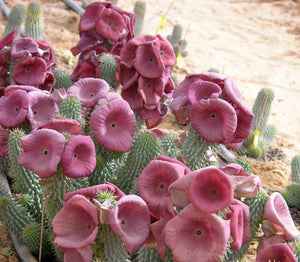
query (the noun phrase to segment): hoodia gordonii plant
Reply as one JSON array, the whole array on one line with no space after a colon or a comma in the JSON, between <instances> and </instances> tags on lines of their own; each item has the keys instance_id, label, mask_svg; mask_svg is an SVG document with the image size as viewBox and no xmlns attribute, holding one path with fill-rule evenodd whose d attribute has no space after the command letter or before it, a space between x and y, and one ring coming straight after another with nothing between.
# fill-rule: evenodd
<instances>
[{"instance_id":1,"label":"hoodia gordonii plant","mask_svg":"<svg viewBox=\"0 0 300 262\"><path fill-rule=\"evenodd\" d=\"M0 46L7 57L13 56L16 62L10 84L8 79L0 98L0 151L1 163L11 179L14 195L7 193L4 184L0 181L0 220L36 253L42 225L44 221L42 251L46 260L89 262L93 261L122 262L162 261L191 262L225 262L242 260L253 239L259 242L256 261L282 261L282 257L291 261L297 261L292 251L294 241L299 233L294 224L285 201L279 193L267 194L263 189L259 178L251 174L250 170L236 163L221 165L216 154L220 144L237 150L250 134L253 116L243 100L239 90L232 78L216 73L209 72L189 74L176 88L170 77L170 68L175 64L175 55L171 44L160 35L133 36L133 13L121 10L110 2L95 2L87 7L80 23L81 41L72 51L81 55L78 60L91 56L79 66L80 75L70 83L70 76L57 69L54 74L60 84L54 88L52 78L44 77L55 64L50 47L45 41L36 40L33 36L15 39L15 31L0 41ZM179 123L189 127L185 135L177 135L155 128L173 111ZM108 73L103 79L89 75L83 77L83 73L92 72L84 62L93 61L101 57L100 71ZM116 67L118 71L102 69L102 65L116 53L96 53L101 49L112 50L113 46L119 52ZM26 59L35 59L44 65L42 72ZM31 66L29 72L17 74L24 63ZM116 92L114 81L122 87L121 93ZM171 111L168 106L168 99L172 99Z\"/></svg>"}]
</instances>

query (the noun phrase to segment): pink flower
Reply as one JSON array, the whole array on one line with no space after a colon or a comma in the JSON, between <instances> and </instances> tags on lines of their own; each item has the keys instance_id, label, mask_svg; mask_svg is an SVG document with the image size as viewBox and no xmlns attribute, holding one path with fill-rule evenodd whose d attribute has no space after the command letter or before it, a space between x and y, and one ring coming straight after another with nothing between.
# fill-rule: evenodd
<instances>
[{"instance_id":1,"label":"pink flower","mask_svg":"<svg viewBox=\"0 0 300 262\"><path fill-rule=\"evenodd\" d=\"M35 57L31 58L26 58L20 61L15 65L13 73L13 77L16 82L21 85L28 85L37 86L43 84L46 78L47 67L46 63L42 58L38 57Z\"/></svg>"},{"instance_id":2,"label":"pink flower","mask_svg":"<svg viewBox=\"0 0 300 262\"><path fill-rule=\"evenodd\" d=\"M163 230L168 220L164 219L159 219L159 220L155 222L150 225L152 235L153 235L157 243L157 249L160 256L160 257L164 258L165 252L167 247L164 241L164 237Z\"/></svg>"},{"instance_id":3,"label":"pink flower","mask_svg":"<svg viewBox=\"0 0 300 262\"><path fill-rule=\"evenodd\" d=\"M38 45L35 41L35 40L29 37L23 37L14 41L11 48L11 54L12 58L16 59L23 58L30 56L38 52Z\"/></svg>"},{"instance_id":4,"label":"pink flower","mask_svg":"<svg viewBox=\"0 0 300 262\"><path fill-rule=\"evenodd\" d=\"M205 213L212 213L217 212L225 208L230 205L233 201L233 189L229 177L222 171L214 167L208 167L202 169L196 174L189 187L186 194L188 198L195 207L201 211Z\"/></svg>"},{"instance_id":5,"label":"pink flower","mask_svg":"<svg viewBox=\"0 0 300 262\"><path fill-rule=\"evenodd\" d=\"M120 37L124 28L126 31L126 25L124 21L122 16L117 11L110 9L106 8L101 11L96 20L96 31L104 38L110 40L117 41Z\"/></svg>"},{"instance_id":6,"label":"pink flower","mask_svg":"<svg viewBox=\"0 0 300 262\"><path fill-rule=\"evenodd\" d=\"M19 163L26 168L35 172L40 178L44 178L49 177L55 173L57 169L57 166L61 159L61 156L63 152L65 143L65 139L63 135L54 130L46 129L42 129L31 132L30 134L20 138L21 146L23 150L19 156Z\"/></svg>"},{"instance_id":7,"label":"pink flower","mask_svg":"<svg viewBox=\"0 0 300 262\"><path fill-rule=\"evenodd\" d=\"M6 87L4 91L5 91L5 95L8 95L12 93L17 90L23 90L27 92L27 93L33 91L39 91L41 90L33 86L25 85L10 85ZM47 94L50 92L46 92Z\"/></svg>"},{"instance_id":8,"label":"pink flower","mask_svg":"<svg viewBox=\"0 0 300 262\"><path fill-rule=\"evenodd\" d=\"M40 91L32 91L28 93L31 97L28 110L27 116L29 121L30 121L32 129L34 129L49 122L56 114L58 114L59 110L54 100L50 95Z\"/></svg>"},{"instance_id":9,"label":"pink flower","mask_svg":"<svg viewBox=\"0 0 300 262\"><path fill-rule=\"evenodd\" d=\"M269 246L265 248L258 253L255 261L258 262L267 262L271 261L280 262L297 262L297 260L292 250L287 243L277 243Z\"/></svg>"},{"instance_id":10,"label":"pink flower","mask_svg":"<svg viewBox=\"0 0 300 262\"><path fill-rule=\"evenodd\" d=\"M150 129L154 128L161 124L166 118L168 114L169 110L167 105L163 105L163 108L161 109L161 113L158 117L154 118L147 119L145 120L147 128Z\"/></svg>"},{"instance_id":11,"label":"pink flower","mask_svg":"<svg viewBox=\"0 0 300 262\"><path fill-rule=\"evenodd\" d=\"M108 191L113 194L116 198L116 200L118 200L126 194L123 192L116 186L115 185L108 182L105 182L105 184L102 184L89 187L80 189L72 192L68 192L64 197L64 201L66 202L73 196L77 194L85 196L85 197L90 199L97 198L97 197L100 193L104 191Z\"/></svg>"},{"instance_id":12,"label":"pink flower","mask_svg":"<svg viewBox=\"0 0 300 262\"><path fill-rule=\"evenodd\" d=\"M101 79L91 78L85 78L76 82L70 87L69 87L67 91L67 95L73 97L77 97L82 104L83 106L90 107L96 105L98 100L101 98L106 97L104 96L108 93L109 87L109 86L106 81L105 81Z\"/></svg>"},{"instance_id":13,"label":"pink flower","mask_svg":"<svg viewBox=\"0 0 300 262\"><path fill-rule=\"evenodd\" d=\"M86 247L92 245L97 236L98 228L98 221L97 210L96 206L89 201L82 195L74 195L64 206L57 214L52 221L53 233L55 238L53 243L60 248L73 248L78 249Z\"/></svg>"},{"instance_id":14,"label":"pink flower","mask_svg":"<svg viewBox=\"0 0 300 262\"><path fill-rule=\"evenodd\" d=\"M59 89L55 89L51 94L51 97L54 99L55 103L59 104L63 101L62 100L66 98L67 96L65 88L57 88Z\"/></svg>"},{"instance_id":15,"label":"pink flower","mask_svg":"<svg viewBox=\"0 0 300 262\"><path fill-rule=\"evenodd\" d=\"M237 123L236 113L231 105L225 101L220 99L210 99L206 100L201 100L192 104L190 111L190 119L192 126L206 141L214 143L223 143L232 137L236 129Z\"/></svg>"},{"instance_id":16,"label":"pink flower","mask_svg":"<svg viewBox=\"0 0 300 262\"><path fill-rule=\"evenodd\" d=\"M169 219L175 215L172 202L170 197L169 190L169 186L175 181L184 175L185 170L183 166L173 162L161 160L152 160L146 167L143 171L139 177L138 182L138 188L140 196L145 200L149 207L149 209L155 217Z\"/></svg>"},{"instance_id":17,"label":"pink flower","mask_svg":"<svg viewBox=\"0 0 300 262\"><path fill-rule=\"evenodd\" d=\"M72 178L83 177L90 175L95 168L96 164L96 157L95 148L94 144L92 140L89 136L77 135L70 138L61 158L63 170L63 174L67 176Z\"/></svg>"},{"instance_id":18,"label":"pink flower","mask_svg":"<svg viewBox=\"0 0 300 262\"><path fill-rule=\"evenodd\" d=\"M157 78L153 79L149 78L145 78L141 76L138 81L138 86L139 86L137 90L145 105L152 105L156 106L160 100L161 96L162 98L164 88L164 84L161 78Z\"/></svg>"},{"instance_id":19,"label":"pink flower","mask_svg":"<svg viewBox=\"0 0 300 262\"><path fill-rule=\"evenodd\" d=\"M120 199L112 209L109 216L109 224L114 232L121 238L124 243L126 250L130 253L137 251L144 243L147 239L149 235L150 231L150 216L149 211L147 205L141 197L134 195L126 195Z\"/></svg>"},{"instance_id":20,"label":"pink flower","mask_svg":"<svg viewBox=\"0 0 300 262\"><path fill-rule=\"evenodd\" d=\"M30 97L25 91L21 90L17 90L12 93L6 96L4 96L0 97L0 124L4 126L13 127L18 125L24 121L26 117L29 103L30 101Z\"/></svg>"},{"instance_id":21,"label":"pink flower","mask_svg":"<svg viewBox=\"0 0 300 262\"><path fill-rule=\"evenodd\" d=\"M17 32L19 31L15 30L10 33L4 38L0 41L0 49L4 48L5 46L9 46L14 40L15 36L19 33Z\"/></svg>"},{"instance_id":22,"label":"pink flower","mask_svg":"<svg viewBox=\"0 0 300 262\"><path fill-rule=\"evenodd\" d=\"M80 21L80 25L79 28L80 32L93 30L96 29L96 19L99 14L105 7L105 5L99 2L94 2L87 6L83 15Z\"/></svg>"},{"instance_id":23,"label":"pink flower","mask_svg":"<svg viewBox=\"0 0 300 262\"><path fill-rule=\"evenodd\" d=\"M91 246L85 246L87 247L77 248L61 248L61 249L64 253L64 262L75 262L73 261L80 262L89 262L92 260L93 250Z\"/></svg>"},{"instance_id":24,"label":"pink flower","mask_svg":"<svg viewBox=\"0 0 300 262\"><path fill-rule=\"evenodd\" d=\"M294 224L293 220L290 214L289 209L284 199L280 193L276 192L274 192L269 197L265 205L264 210L264 217L274 224L278 225L279 226L283 229L286 241L287 240L294 240L299 233L299 232Z\"/></svg>"},{"instance_id":25,"label":"pink flower","mask_svg":"<svg viewBox=\"0 0 300 262\"><path fill-rule=\"evenodd\" d=\"M227 165L220 168L223 171L228 174L231 180L234 190L234 192L235 198L239 198L244 197L249 198L253 198L257 196L257 192L262 190L260 178L257 176L253 176L244 171L240 165L233 163Z\"/></svg>"},{"instance_id":26,"label":"pink flower","mask_svg":"<svg viewBox=\"0 0 300 262\"><path fill-rule=\"evenodd\" d=\"M109 102L105 105L99 107L92 112L91 117L91 126L95 137L98 143L106 149L121 152L125 152L129 151L132 145L134 132L135 132L136 121L135 120L134 114L127 102L121 99L117 99Z\"/></svg>"},{"instance_id":27,"label":"pink flower","mask_svg":"<svg viewBox=\"0 0 300 262\"><path fill-rule=\"evenodd\" d=\"M44 128L56 130L57 132L72 135L79 135L82 129L81 125L75 120L73 119L51 119L51 120L46 123L46 124L39 126L39 130L40 129Z\"/></svg>"},{"instance_id":28,"label":"pink flower","mask_svg":"<svg viewBox=\"0 0 300 262\"><path fill-rule=\"evenodd\" d=\"M228 223L216 215L203 213L198 210L191 204L189 204L175 217L168 221L164 229L164 235L165 243L172 251L174 259L178 262L192 262L201 260L203 262L217 262L221 260L226 250L226 247L230 231Z\"/></svg>"}]
</instances>

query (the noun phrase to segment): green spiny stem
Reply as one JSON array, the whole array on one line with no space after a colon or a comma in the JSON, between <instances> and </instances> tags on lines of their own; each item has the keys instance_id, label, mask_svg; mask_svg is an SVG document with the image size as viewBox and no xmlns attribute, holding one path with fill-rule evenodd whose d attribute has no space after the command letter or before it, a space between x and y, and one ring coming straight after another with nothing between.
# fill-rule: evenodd
<instances>
[{"instance_id":1,"label":"green spiny stem","mask_svg":"<svg viewBox=\"0 0 300 262\"><path fill-rule=\"evenodd\" d=\"M7 24L6 22L5 30L3 34L3 38L7 36L10 33L15 30L20 31L21 27L26 15L26 11L24 7L18 4L12 8L10 13L8 17Z\"/></svg>"},{"instance_id":2,"label":"green spiny stem","mask_svg":"<svg viewBox=\"0 0 300 262\"><path fill-rule=\"evenodd\" d=\"M9 72L9 80L10 84L13 78L13 74L14 68L17 63L17 61L15 59L11 58L10 57Z\"/></svg>"},{"instance_id":3,"label":"green spiny stem","mask_svg":"<svg viewBox=\"0 0 300 262\"><path fill-rule=\"evenodd\" d=\"M150 248L142 247L138 250L137 255L137 261L142 262L150 262L148 261L155 262L163 262L164 260L160 257L156 248Z\"/></svg>"},{"instance_id":4,"label":"green spiny stem","mask_svg":"<svg viewBox=\"0 0 300 262\"><path fill-rule=\"evenodd\" d=\"M138 36L142 34L144 19L146 11L146 2L144 1L136 1L133 12L136 14L135 21L134 30L135 28L135 36Z\"/></svg>"},{"instance_id":5,"label":"green spiny stem","mask_svg":"<svg viewBox=\"0 0 300 262\"><path fill-rule=\"evenodd\" d=\"M137 135L142 131L145 126L145 121L139 117L138 113L136 112L138 111L134 111L136 122L135 136L136 135Z\"/></svg>"},{"instance_id":6,"label":"green spiny stem","mask_svg":"<svg viewBox=\"0 0 300 262\"><path fill-rule=\"evenodd\" d=\"M299 260L300 262L300 242L296 242L296 246L295 246L293 251L295 256L298 262Z\"/></svg>"},{"instance_id":7,"label":"green spiny stem","mask_svg":"<svg viewBox=\"0 0 300 262\"><path fill-rule=\"evenodd\" d=\"M180 53L182 57L188 56L187 55L187 51L185 51L185 49L187 46L187 41L184 39L182 39L182 28L180 24L178 24L173 27L172 35L167 36L167 39L171 44L173 48L174 52L176 56Z\"/></svg>"},{"instance_id":8,"label":"green spiny stem","mask_svg":"<svg viewBox=\"0 0 300 262\"><path fill-rule=\"evenodd\" d=\"M81 102L77 99L79 98L71 97L65 97L67 98L63 99L59 106L59 111L61 115L67 119L73 119L77 120L80 124L84 126L84 120L83 120L81 111L82 109Z\"/></svg>"},{"instance_id":9,"label":"green spiny stem","mask_svg":"<svg viewBox=\"0 0 300 262\"><path fill-rule=\"evenodd\" d=\"M118 185L120 189L127 193L132 189L135 178L137 178L145 167L147 166L149 162L159 156L161 150L159 141L157 140L155 136L149 133L144 132L135 137L134 140L133 145L129 153L124 165L118 172Z\"/></svg>"},{"instance_id":10,"label":"green spiny stem","mask_svg":"<svg viewBox=\"0 0 300 262\"><path fill-rule=\"evenodd\" d=\"M117 67L117 63L114 57L114 56L109 53L104 53L99 57L100 63L100 78L106 81L109 85L111 89L112 90L116 89L119 85L119 83L116 79L116 75L118 70Z\"/></svg>"},{"instance_id":11,"label":"green spiny stem","mask_svg":"<svg viewBox=\"0 0 300 262\"><path fill-rule=\"evenodd\" d=\"M296 183L300 184L300 155L296 156L294 156L291 163L292 179L293 182Z\"/></svg>"},{"instance_id":12,"label":"green spiny stem","mask_svg":"<svg viewBox=\"0 0 300 262\"><path fill-rule=\"evenodd\" d=\"M249 174L253 173L252 172L252 165L250 161L249 161L245 158L243 158L239 157L235 159L235 163L236 163L243 167L243 170L247 172Z\"/></svg>"},{"instance_id":13,"label":"green spiny stem","mask_svg":"<svg viewBox=\"0 0 300 262\"><path fill-rule=\"evenodd\" d=\"M281 193L284 198L286 201L288 205L288 206L293 207L300 207L300 185L296 183L294 183L287 187L285 191Z\"/></svg>"},{"instance_id":14,"label":"green spiny stem","mask_svg":"<svg viewBox=\"0 0 300 262\"><path fill-rule=\"evenodd\" d=\"M260 223L262 222L264 211L264 207L268 197L267 193L263 191L259 192L258 191L257 197L249 200L250 214L250 225L252 238L254 236L258 228Z\"/></svg>"},{"instance_id":15,"label":"green spiny stem","mask_svg":"<svg viewBox=\"0 0 300 262\"><path fill-rule=\"evenodd\" d=\"M97 242L98 246L99 244L103 246L103 250L102 257L98 257L104 262L124 262L128 261L128 255L126 250L125 250L123 242L121 240L118 235L117 235L113 232L108 224L100 224L98 233Z\"/></svg>"},{"instance_id":16,"label":"green spiny stem","mask_svg":"<svg viewBox=\"0 0 300 262\"><path fill-rule=\"evenodd\" d=\"M43 17L43 11L42 6L40 3L36 2L32 2L28 7L25 22L25 34L35 39L39 40L43 40L44 38L44 29L43 20L42 15Z\"/></svg>"},{"instance_id":17,"label":"green spiny stem","mask_svg":"<svg viewBox=\"0 0 300 262\"><path fill-rule=\"evenodd\" d=\"M52 67L52 71L54 75L55 79L55 84L53 88L56 89L63 88L67 90L72 84L72 82L71 78L70 73L68 70L61 68Z\"/></svg>"},{"instance_id":18,"label":"green spiny stem","mask_svg":"<svg viewBox=\"0 0 300 262\"><path fill-rule=\"evenodd\" d=\"M268 149L270 146L275 137L276 133L276 127L273 125L267 125L263 133L262 134L262 139L264 143L264 147Z\"/></svg>"},{"instance_id":19,"label":"green spiny stem","mask_svg":"<svg viewBox=\"0 0 300 262\"><path fill-rule=\"evenodd\" d=\"M56 173L50 177L42 180L43 184L43 188L46 195L45 200L45 214L48 219L50 223L55 215L60 211L64 204L64 199L65 194L69 192L74 191L80 188L80 185L78 185L78 180L66 177L63 173L62 167L60 164Z\"/></svg>"},{"instance_id":20,"label":"green spiny stem","mask_svg":"<svg viewBox=\"0 0 300 262\"><path fill-rule=\"evenodd\" d=\"M257 130L261 133L263 133L267 125L268 118L270 113L271 107L274 97L274 92L270 89L261 89L258 94L256 99L252 110L254 115L254 117L252 123L252 131Z\"/></svg>"},{"instance_id":21,"label":"green spiny stem","mask_svg":"<svg viewBox=\"0 0 300 262\"><path fill-rule=\"evenodd\" d=\"M178 136L170 133L170 134L165 135L161 140L161 145L163 152L163 154L175 159L176 159L177 156L179 152L179 150L175 143L174 144L174 140L178 139Z\"/></svg>"},{"instance_id":22,"label":"green spiny stem","mask_svg":"<svg viewBox=\"0 0 300 262\"><path fill-rule=\"evenodd\" d=\"M22 150L21 145L19 139L26 135L23 131L16 129L10 133L8 143L8 152L10 168L8 175L17 183L20 193L27 194L32 197L33 201L32 200L33 205L31 209L30 208L30 213L39 221L41 217L42 209L43 195L41 187L39 184L39 177L32 171L27 170L27 169L20 165L18 159L19 155Z\"/></svg>"},{"instance_id":23,"label":"green spiny stem","mask_svg":"<svg viewBox=\"0 0 300 262\"><path fill-rule=\"evenodd\" d=\"M222 262L228 262L237 261L241 261L243 257L247 252L249 248L250 244L250 242L248 242L242 245L240 250L238 251L234 251L236 250L229 249L229 251L225 260L222 260Z\"/></svg>"},{"instance_id":24,"label":"green spiny stem","mask_svg":"<svg viewBox=\"0 0 300 262\"><path fill-rule=\"evenodd\" d=\"M196 170L204 167L210 165L210 163L206 161L205 162L205 157L207 153L207 152L210 148L214 151L216 152L218 147L218 144L212 143L210 143L206 141L192 128L191 128L186 138L183 146L182 151L184 155L184 158L187 158L187 162L186 165L192 170Z\"/></svg>"},{"instance_id":25,"label":"green spiny stem","mask_svg":"<svg viewBox=\"0 0 300 262\"><path fill-rule=\"evenodd\" d=\"M0 157L0 171L1 171L6 174L8 174L9 170L9 162L8 155L4 155L6 156Z\"/></svg>"},{"instance_id":26,"label":"green spiny stem","mask_svg":"<svg viewBox=\"0 0 300 262\"><path fill-rule=\"evenodd\" d=\"M182 26L180 24L176 24L173 28L172 35L168 36L167 38L171 43L172 44L178 43L181 40L182 36Z\"/></svg>"},{"instance_id":27,"label":"green spiny stem","mask_svg":"<svg viewBox=\"0 0 300 262\"><path fill-rule=\"evenodd\" d=\"M167 248L164 259L164 262L174 262L174 257L173 259L172 251L168 248Z\"/></svg>"},{"instance_id":28,"label":"green spiny stem","mask_svg":"<svg viewBox=\"0 0 300 262\"><path fill-rule=\"evenodd\" d=\"M18 239L22 240L22 233L24 229L26 226L35 224L35 220L34 219L29 213L25 212L18 200L10 194L10 193L6 187L1 178L0 183L0 221L4 223L7 228L16 235Z\"/></svg>"}]
</instances>

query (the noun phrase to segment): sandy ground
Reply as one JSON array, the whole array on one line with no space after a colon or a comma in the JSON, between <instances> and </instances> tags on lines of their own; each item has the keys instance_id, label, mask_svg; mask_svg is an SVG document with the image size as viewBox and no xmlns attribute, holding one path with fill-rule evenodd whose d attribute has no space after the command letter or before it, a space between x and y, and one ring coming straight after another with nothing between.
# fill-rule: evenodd
<instances>
[{"instance_id":1,"label":"sandy ground","mask_svg":"<svg viewBox=\"0 0 300 262\"><path fill-rule=\"evenodd\" d=\"M247 104L251 109L258 92L261 88L271 88L276 93L269 122L277 127L277 136L272 146L281 149L286 156L283 160L275 160L263 162L253 160L253 173L260 176L266 189L282 191L290 182L290 163L292 156L300 154L300 54L300 2L291 0L273 1L227 0L167 0L163 1L153 0L148 0L143 34L155 34L159 24L160 15L166 15L167 19L165 31L159 32L163 37L171 34L173 26L178 23L182 25L184 32L188 31L186 35L189 55L184 60L184 64L178 72L178 78L183 79L186 73L200 73L213 67L219 69L222 73L235 79ZM79 38L78 31L79 15L67 8L65 4L57 0L41 0L44 10L45 39L50 42L58 58L58 66L72 69L74 65L68 65L69 56L66 51L75 45ZM13 256L4 257L1 249L9 244L0 237L0 261L12 261ZM118 5L127 10L133 10L134 0L119 0ZM26 6L32 1L26 0L4 0L10 9L16 3ZM3 31L5 23L3 17L0 17L0 35ZM76 64L76 57L71 60ZM250 257L247 261L251 261Z\"/></svg>"}]
</instances>

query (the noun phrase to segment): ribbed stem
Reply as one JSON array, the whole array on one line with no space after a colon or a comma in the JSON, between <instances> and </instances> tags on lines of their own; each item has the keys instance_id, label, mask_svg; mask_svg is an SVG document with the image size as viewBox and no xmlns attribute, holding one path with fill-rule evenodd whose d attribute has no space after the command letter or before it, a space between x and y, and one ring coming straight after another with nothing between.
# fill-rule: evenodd
<instances>
[{"instance_id":1,"label":"ribbed stem","mask_svg":"<svg viewBox=\"0 0 300 262\"><path fill-rule=\"evenodd\" d=\"M177 138L178 140L178 136L170 133L170 134L165 135L161 140L161 145L163 153L163 154L172 158L176 159L177 155L179 154L179 150L175 143L174 142Z\"/></svg>"},{"instance_id":2,"label":"ribbed stem","mask_svg":"<svg viewBox=\"0 0 300 262\"><path fill-rule=\"evenodd\" d=\"M135 29L135 36L138 36L142 34L143 27L145 14L146 12L146 2L144 1L136 1L134 8L134 10L133 10L136 15L135 20L134 31Z\"/></svg>"},{"instance_id":3,"label":"ribbed stem","mask_svg":"<svg viewBox=\"0 0 300 262\"><path fill-rule=\"evenodd\" d=\"M3 38L4 38L10 33L16 30L19 31L20 31L21 27L26 15L26 11L24 7L18 4L12 8L10 13L8 17L7 24L6 22L5 30L3 34Z\"/></svg>"},{"instance_id":4,"label":"ribbed stem","mask_svg":"<svg viewBox=\"0 0 300 262\"><path fill-rule=\"evenodd\" d=\"M81 103L77 98L73 97L65 97L67 98L63 99L59 106L59 111L61 115L67 119L74 119L84 126L84 120L83 120L81 111L82 109Z\"/></svg>"},{"instance_id":5,"label":"ribbed stem","mask_svg":"<svg viewBox=\"0 0 300 262\"><path fill-rule=\"evenodd\" d=\"M300 156L294 156L291 163L292 179L293 182L296 183L300 184Z\"/></svg>"},{"instance_id":6,"label":"ribbed stem","mask_svg":"<svg viewBox=\"0 0 300 262\"><path fill-rule=\"evenodd\" d=\"M138 253L137 258L138 262L150 262L148 261L155 262L163 262L164 260L160 257L156 248L150 248L142 247L138 250L137 255Z\"/></svg>"},{"instance_id":7,"label":"ribbed stem","mask_svg":"<svg viewBox=\"0 0 300 262\"><path fill-rule=\"evenodd\" d=\"M52 70L53 73L55 78L55 84L53 88L56 89L63 88L67 90L72 84L72 81L70 76L70 72L67 70L66 69L53 67Z\"/></svg>"},{"instance_id":8,"label":"ribbed stem","mask_svg":"<svg viewBox=\"0 0 300 262\"><path fill-rule=\"evenodd\" d=\"M37 2L31 2L27 9L27 13L25 21L25 34L35 39L40 40L44 40L44 27L42 18L43 14L43 10L41 4Z\"/></svg>"},{"instance_id":9,"label":"ribbed stem","mask_svg":"<svg viewBox=\"0 0 300 262\"><path fill-rule=\"evenodd\" d=\"M100 78L106 81L109 85L111 89L112 90L116 89L119 85L119 83L116 79L116 75L118 70L117 67L117 63L115 59L112 55L108 53L104 53L99 57L100 63Z\"/></svg>"}]
</instances>

